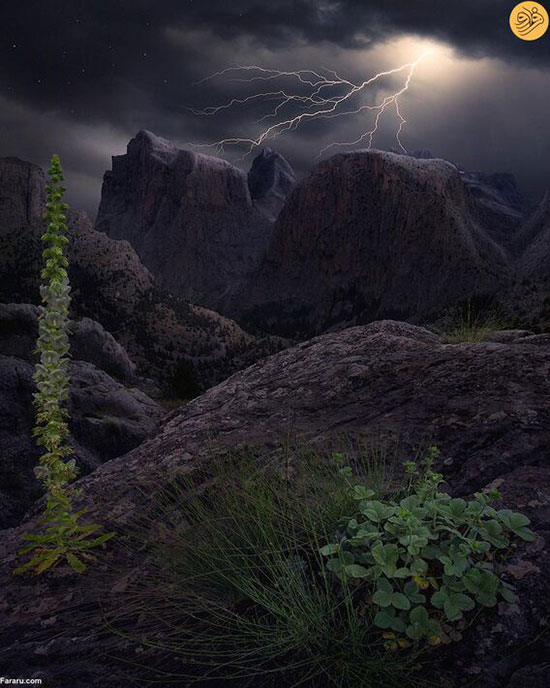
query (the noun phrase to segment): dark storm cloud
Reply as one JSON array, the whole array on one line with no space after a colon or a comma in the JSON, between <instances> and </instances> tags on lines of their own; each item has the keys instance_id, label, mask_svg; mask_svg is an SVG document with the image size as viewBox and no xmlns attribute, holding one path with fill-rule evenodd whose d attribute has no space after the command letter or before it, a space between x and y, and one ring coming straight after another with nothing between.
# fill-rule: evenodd
<instances>
[{"instance_id":1,"label":"dark storm cloud","mask_svg":"<svg viewBox=\"0 0 550 688\"><path fill-rule=\"evenodd\" d=\"M260 40L278 44L298 38L308 41L327 40L344 47L366 47L400 33L416 33L449 42L465 53L473 55L489 55L508 60L528 61L545 65L550 64L550 41L542 41L526 44L513 36L508 28L509 13L517 3L500 0L457 0L446 2L434 0L292 0L285 2L263 2L221 2L197 3L191 13L193 22L207 27L221 36L233 36L246 33Z\"/></svg>"},{"instance_id":2,"label":"dark storm cloud","mask_svg":"<svg viewBox=\"0 0 550 688\"><path fill-rule=\"evenodd\" d=\"M80 117L104 117L111 119L133 107L147 107L149 99L155 103L171 103L174 90L198 75L201 64L215 62L217 37L227 40L245 36L258 44L278 49L293 48L297 42L314 43L328 41L347 49L368 46L401 33L414 33L443 39L467 54L496 56L506 60L529 61L544 66L550 63L550 40L527 43L514 37L507 27L508 15L514 4L500 0L456 0L452 2L409 0L246 0L134 0L79 0L69 3L64 0L25 0L2 10L0 53L0 72L3 94L44 107L60 106ZM202 45L204 57L175 47L164 39L167 28L187 32L203 28L210 36L211 43Z\"/></svg>"},{"instance_id":3,"label":"dark storm cloud","mask_svg":"<svg viewBox=\"0 0 550 688\"><path fill-rule=\"evenodd\" d=\"M512 65L550 66L550 39L529 43L516 39L507 27L509 12L515 3L498 0L455 0L451 2L416 0L132 0L19 0L0 10L0 155L19 155L45 166L53 146L67 162L69 186L77 189L72 200L94 213L101 170L110 167L109 155L122 153L129 138L143 127L179 141L212 141L250 127L256 113L255 109L225 111L223 118L196 118L185 106L222 103L238 87L216 80L197 88L193 83L211 72L237 63L260 63L268 67L313 66L322 62L338 69L351 67L345 55L383 43L401 35L416 34L450 43L459 55L496 57ZM316 153L315 136L334 124L300 130L274 142L300 171L306 171ZM453 112L461 126L468 112ZM87 192L87 180L98 179ZM514 106L507 115L514 118Z\"/></svg>"}]
</instances>

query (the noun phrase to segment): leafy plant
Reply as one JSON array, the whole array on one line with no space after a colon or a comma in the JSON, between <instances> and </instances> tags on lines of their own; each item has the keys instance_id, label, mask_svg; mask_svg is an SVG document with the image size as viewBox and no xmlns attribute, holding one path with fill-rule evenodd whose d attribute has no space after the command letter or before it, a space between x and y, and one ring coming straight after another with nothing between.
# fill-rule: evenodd
<instances>
[{"instance_id":1,"label":"leafy plant","mask_svg":"<svg viewBox=\"0 0 550 688\"><path fill-rule=\"evenodd\" d=\"M343 518L335 537L319 550L327 559L327 567L341 582L345 591L350 585L357 585L356 604L371 604L374 610L374 624L383 631L391 630L387 646L393 649L424 641L434 644L461 637L454 625L477 606L494 607L499 597L512 603L516 598L512 586L498 576L498 562L510 547L512 535L529 542L534 539L527 516L505 509L497 510L491 504L500 494L478 494L469 501L438 491L443 477L432 469L439 450L432 446L420 464L406 462L406 487L401 494L377 500L375 492L352 482L349 467L341 468L341 474L357 504L354 515Z\"/></svg>"},{"instance_id":2,"label":"leafy plant","mask_svg":"<svg viewBox=\"0 0 550 688\"><path fill-rule=\"evenodd\" d=\"M29 571L39 574L64 561L75 571L81 573L86 570L85 560L95 559L90 550L104 544L115 533L106 533L89 539L101 529L100 525L79 523L85 511L73 512L73 499L78 493L68 485L78 474L69 441L68 414L67 404L69 399L69 326L70 286L67 272L68 262L64 250L68 242L64 211L69 207L61 201L66 188L61 185L63 174L58 155L53 155L48 172L51 181L47 187L48 196L44 218L48 224L42 239L45 244L43 252L44 266L41 272L42 285L40 289L42 301L39 311L39 335L37 348L40 358L35 370L34 379L37 389L34 398L36 413L36 424L34 434L37 443L44 451L35 470L36 476L43 482L46 492L46 506L40 522L46 529L42 534L28 533L21 537L29 543L19 550L19 555L31 553L31 558L14 571L19 574Z\"/></svg>"}]
</instances>

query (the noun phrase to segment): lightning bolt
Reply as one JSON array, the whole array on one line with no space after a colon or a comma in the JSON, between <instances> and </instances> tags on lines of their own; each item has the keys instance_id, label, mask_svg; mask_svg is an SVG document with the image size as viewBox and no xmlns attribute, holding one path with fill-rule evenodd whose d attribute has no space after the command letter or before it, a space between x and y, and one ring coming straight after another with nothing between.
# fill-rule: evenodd
<instances>
[{"instance_id":1,"label":"lightning bolt","mask_svg":"<svg viewBox=\"0 0 550 688\"><path fill-rule=\"evenodd\" d=\"M417 67L430 52L426 50L417 59L390 70L380 72L357 84L338 75L335 71L322 67L317 71L311 70L282 71L253 65L230 67L203 78L197 85L219 78L226 78L229 82L253 84L275 82L273 89L238 98L234 97L221 105L187 109L199 116L213 116L231 108L250 104L257 101L276 102L275 107L256 121L256 126L266 123L256 137L230 137L206 144L189 143L188 145L214 148L222 155L226 146L245 146L245 152L241 159L268 141L311 121L372 113L374 117L373 125L353 141L330 143L319 151L317 158L335 147L350 147L367 142L367 149L371 148L382 118L387 111L394 111L398 119L398 126L394 136L399 148L406 153L401 137L406 121L400 110L400 98L409 88ZM400 88L373 105L363 104L353 107L351 101L384 78L404 74L404 83ZM284 87L280 84L283 79L291 83ZM293 114L283 114L290 108L295 109Z\"/></svg>"}]
</instances>

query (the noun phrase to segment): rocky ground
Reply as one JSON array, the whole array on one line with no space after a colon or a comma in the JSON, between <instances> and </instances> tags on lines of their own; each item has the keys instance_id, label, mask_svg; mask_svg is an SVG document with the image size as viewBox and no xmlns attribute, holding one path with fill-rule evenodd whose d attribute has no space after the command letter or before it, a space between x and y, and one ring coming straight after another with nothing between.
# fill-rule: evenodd
<instances>
[{"instance_id":1,"label":"rocky ground","mask_svg":"<svg viewBox=\"0 0 550 688\"><path fill-rule=\"evenodd\" d=\"M449 345L427 330L402 323L384 321L322 336L275 355L236 374L191 403L166 417L159 432L127 455L114 459L80 480L82 504L90 508L92 517L122 532L156 487L190 466L198 465L210 454L248 446L270 455L288 432L297 441L338 448L342 436L393 444L399 438L399 459L405 459L413 449L433 441L441 448L440 467L454 495L466 495L490 485L499 487L505 505L529 514L538 539L532 544L521 544L509 559L506 576L516 584L520 603L484 611L477 624L467 631L462 642L434 652L429 677L437 685L454 687L475 685L483 688L545 688L550 683L549 640L545 631L550 611L547 589L550 525L550 471L547 460L550 441L550 336L519 332L500 333L487 342ZM99 565L83 577L64 572L37 580L12 577L18 538L33 524L29 520L20 527L5 531L0 539L0 647L0 666L6 675L43 676L54 686L118 688L130 681L131 667L113 661L113 654L140 662L142 650L102 629L98 605L108 610L124 603L124 587L143 572L144 560L125 557L124 548L113 543ZM143 670L135 669L134 679L143 678ZM144 660L152 668L154 656Z\"/></svg>"}]
</instances>

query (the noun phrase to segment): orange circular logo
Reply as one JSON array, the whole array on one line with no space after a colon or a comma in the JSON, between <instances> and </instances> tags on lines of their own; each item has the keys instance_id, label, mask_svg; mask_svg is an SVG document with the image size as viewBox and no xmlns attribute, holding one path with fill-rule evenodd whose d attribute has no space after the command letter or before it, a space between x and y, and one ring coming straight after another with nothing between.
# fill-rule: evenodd
<instances>
[{"instance_id":1,"label":"orange circular logo","mask_svg":"<svg viewBox=\"0 0 550 688\"><path fill-rule=\"evenodd\" d=\"M517 5L512 11L510 15L510 28L515 35L522 40L529 41L533 41L542 37L547 31L549 24L549 17L545 8L539 3L528 1Z\"/></svg>"}]
</instances>

